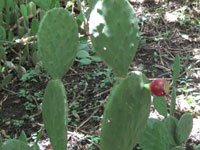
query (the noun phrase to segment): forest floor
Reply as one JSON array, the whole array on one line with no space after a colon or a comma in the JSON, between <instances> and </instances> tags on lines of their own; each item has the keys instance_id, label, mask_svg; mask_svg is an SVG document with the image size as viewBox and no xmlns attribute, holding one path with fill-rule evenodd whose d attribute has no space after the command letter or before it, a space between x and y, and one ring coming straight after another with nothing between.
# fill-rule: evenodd
<instances>
[{"instance_id":1,"label":"forest floor","mask_svg":"<svg viewBox=\"0 0 200 150\"><path fill-rule=\"evenodd\" d=\"M138 70L142 72L151 80L155 78L166 78L171 84L172 80L171 64L172 66L175 55L179 54L181 59L181 68L177 88L177 99L176 116L180 117L182 113L188 112L192 113L194 118L193 130L186 144L188 150L194 149L194 146L200 143L200 53L200 6L186 4L173 1L165 5L161 3L140 3L136 1L131 1L139 21L141 36L141 41L136 56L131 64L130 71ZM62 80L68 93L69 113L68 150L99 150L99 135L104 105L112 87L115 81L111 69L107 68L102 62L93 62L87 66L75 61L74 65L71 68L66 74ZM16 74L7 87L0 90L0 131L4 140L20 134L22 130L27 134L29 141L33 141L43 124L42 120L41 109L42 98L44 94L44 90L49 79L44 70L39 76L34 66L26 65L23 67L27 68L27 73L20 79ZM45 132L43 132L41 140L39 144L41 150L51 150L52 148ZM162 118L152 106L151 117ZM170 96L167 96L166 99L169 105ZM10 53L10 59L14 55L13 53ZM140 149L138 146L134 149ZM20 49L18 46L16 49Z\"/></svg>"}]
</instances>

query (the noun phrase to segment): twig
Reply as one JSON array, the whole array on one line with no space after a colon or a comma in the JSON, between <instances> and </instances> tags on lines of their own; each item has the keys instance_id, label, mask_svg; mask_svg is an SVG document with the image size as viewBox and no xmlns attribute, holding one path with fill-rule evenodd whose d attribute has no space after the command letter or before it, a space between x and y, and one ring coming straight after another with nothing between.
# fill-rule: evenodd
<instances>
[{"instance_id":1,"label":"twig","mask_svg":"<svg viewBox=\"0 0 200 150\"><path fill-rule=\"evenodd\" d=\"M13 95L17 95L19 94L15 92L7 89L5 88L1 88L4 90L13 94Z\"/></svg>"},{"instance_id":2,"label":"twig","mask_svg":"<svg viewBox=\"0 0 200 150\"><path fill-rule=\"evenodd\" d=\"M2 106L3 102L5 102L7 100L8 96L7 94L3 99L3 100L0 101L0 106Z\"/></svg>"},{"instance_id":3,"label":"twig","mask_svg":"<svg viewBox=\"0 0 200 150\"><path fill-rule=\"evenodd\" d=\"M95 110L93 112L89 117L78 126L75 130L77 132L78 129L80 128L89 121L92 117L92 116L98 112L100 107Z\"/></svg>"},{"instance_id":4,"label":"twig","mask_svg":"<svg viewBox=\"0 0 200 150\"><path fill-rule=\"evenodd\" d=\"M110 89L108 89L104 91L95 95L94 97L98 97L106 93L110 92Z\"/></svg>"},{"instance_id":5,"label":"twig","mask_svg":"<svg viewBox=\"0 0 200 150\"><path fill-rule=\"evenodd\" d=\"M78 114L86 112L90 110L92 110L100 107L104 105L106 103L101 103L101 104L95 107L89 108L87 110L79 111L76 113ZM71 113L69 116L68 114L68 117L73 116Z\"/></svg>"}]
</instances>

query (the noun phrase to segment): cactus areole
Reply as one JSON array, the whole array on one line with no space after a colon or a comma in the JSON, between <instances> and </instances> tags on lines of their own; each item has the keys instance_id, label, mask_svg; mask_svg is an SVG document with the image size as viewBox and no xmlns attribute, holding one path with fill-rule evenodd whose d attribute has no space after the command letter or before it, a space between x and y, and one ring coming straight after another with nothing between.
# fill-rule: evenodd
<instances>
[{"instance_id":1,"label":"cactus areole","mask_svg":"<svg viewBox=\"0 0 200 150\"><path fill-rule=\"evenodd\" d=\"M169 92L169 83L164 79L157 79L155 80L150 83L150 90L152 93L153 94L157 96L164 96L168 94Z\"/></svg>"}]
</instances>

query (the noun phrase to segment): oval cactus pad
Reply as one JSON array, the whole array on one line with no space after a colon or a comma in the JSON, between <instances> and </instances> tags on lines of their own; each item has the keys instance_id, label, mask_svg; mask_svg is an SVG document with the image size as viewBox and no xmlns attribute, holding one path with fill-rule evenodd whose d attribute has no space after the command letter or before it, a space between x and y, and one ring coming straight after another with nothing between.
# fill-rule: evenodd
<instances>
[{"instance_id":1,"label":"oval cactus pad","mask_svg":"<svg viewBox=\"0 0 200 150\"><path fill-rule=\"evenodd\" d=\"M132 150L136 143L137 143L145 128L150 111L150 92L144 88L144 84L147 83L147 78L142 74L132 73L124 79L116 83L112 90L107 102L103 117L102 125L101 138L100 146L101 150Z\"/></svg>"},{"instance_id":2,"label":"oval cactus pad","mask_svg":"<svg viewBox=\"0 0 200 150\"><path fill-rule=\"evenodd\" d=\"M45 91L44 98L42 106L42 111L43 119L47 133L49 137L54 150L66 150L67 136L67 123L66 119L67 115L67 101L65 89L63 84L60 79L56 80L50 80Z\"/></svg>"},{"instance_id":3,"label":"oval cactus pad","mask_svg":"<svg viewBox=\"0 0 200 150\"><path fill-rule=\"evenodd\" d=\"M71 66L75 58L77 52L78 40L78 31L77 25L75 21L68 11L62 8L55 8L51 10L43 17L43 18L40 24L38 34L38 41L39 57L42 62L44 67L52 78L57 79L61 78Z\"/></svg>"},{"instance_id":4,"label":"oval cactus pad","mask_svg":"<svg viewBox=\"0 0 200 150\"><path fill-rule=\"evenodd\" d=\"M138 44L138 37L137 39L138 32L138 28L137 19L132 8L129 3L125 0L104 0L98 2L95 7L90 16L89 24L90 32L92 35L92 41L95 49L98 55L103 59L106 64L112 68L116 75L121 76L126 76L127 72L128 72L128 68L136 52Z\"/></svg>"}]
</instances>

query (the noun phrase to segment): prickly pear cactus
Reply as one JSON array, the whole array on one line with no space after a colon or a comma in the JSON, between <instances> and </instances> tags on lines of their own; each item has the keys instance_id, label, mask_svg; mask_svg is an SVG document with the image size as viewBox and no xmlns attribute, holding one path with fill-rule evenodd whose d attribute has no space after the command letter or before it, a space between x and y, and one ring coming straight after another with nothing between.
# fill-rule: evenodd
<instances>
[{"instance_id":1,"label":"prickly pear cactus","mask_svg":"<svg viewBox=\"0 0 200 150\"><path fill-rule=\"evenodd\" d=\"M184 114L184 116L183 114L177 124L176 133L176 137L178 144L179 145L180 145L189 137L191 130L192 132L193 122L193 118L191 114Z\"/></svg>"},{"instance_id":2,"label":"prickly pear cactus","mask_svg":"<svg viewBox=\"0 0 200 150\"><path fill-rule=\"evenodd\" d=\"M52 80L48 83L47 88L46 88L44 97L42 111L43 109L42 115L43 113L43 118L48 135L51 139L51 142L54 147L55 150L66 150L66 141L67 135L66 137L67 130L66 126L67 127L66 117L67 112L66 111L67 105L66 101L67 101L65 89L60 79L56 79L58 80Z\"/></svg>"},{"instance_id":3,"label":"prickly pear cactus","mask_svg":"<svg viewBox=\"0 0 200 150\"><path fill-rule=\"evenodd\" d=\"M66 72L72 64L75 58L77 52L78 40L78 36L77 25L74 20L72 16L70 15L68 11L62 8L54 8L48 12L43 18L40 24L38 34L38 41L39 57L43 65L47 72L52 78L48 84L46 89L42 106L42 110L43 118L46 130L52 144L54 150L66 150L67 128L67 101L65 89L61 80L62 77Z\"/></svg>"},{"instance_id":4,"label":"prickly pear cactus","mask_svg":"<svg viewBox=\"0 0 200 150\"><path fill-rule=\"evenodd\" d=\"M165 128L166 128L168 132L169 138L167 141L169 142L171 146L177 146L177 143L175 135L176 135L176 129L178 121L175 117L171 116L169 116L163 120L163 122L165 126Z\"/></svg>"},{"instance_id":5,"label":"prickly pear cactus","mask_svg":"<svg viewBox=\"0 0 200 150\"><path fill-rule=\"evenodd\" d=\"M192 115L188 114L184 114L179 120L172 116L168 116L168 117L161 121L157 119L149 119L147 124L147 128L145 130L143 135L140 140L139 144L142 149L145 150L160 150L162 147L162 150L182 150L186 149L182 146L182 144L188 137L192 129Z\"/></svg>"},{"instance_id":6,"label":"prickly pear cactus","mask_svg":"<svg viewBox=\"0 0 200 150\"><path fill-rule=\"evenodd\" d=\"M3 143L1 135L0 136L0 150L2 150L2 147Z\"/></svg>"},{"instance_id":7,"label":"prickly pear cactus","mask_svg":"<svg viewBox=\"0 0 200 150\"><path fill-rule=\"evenodd\" d=\"M2 150L30 150L30 148L26 143L19 140L11 139L13 140L9 140L4 143L3 142Z\"/></svg>"},{"instance_id":8,"label":"prickly pear cactus","mask_svg":"<svg viewBox=\"0 0 200 150\"><path fill-rule=\"evenodd\" d=\"M137 19L132 8L129 4L127 0L101 0L97 2L97 3L94 9L91 13L89 23L89 27L94 48L99 56L103 59L105 63L113 69L117 76L125 77L128 71L128 68L135 55L137 49L138 43L138 37L137 39L138 30Z\"/></svg>"},{"instance_id":9,"label":"prickly pear cactus","mask_svg":"<svg viewBox=\"0 0 200 150\"><path fill-rule=\"evenodd\" d=\"M141 138L139 143L140 147L144 150L169 150L170 148L170 144L168 140L169 138L168 131L164 124L164 123L159 120L151 118L148 121L147 126L144 133Z\"/></svg>"},{"instance_id":10,"label":"prickly pear cactus","mask_svg":"<svg viewBox=\"0 0 200 150\"><path fill-rule=\"evenodd\" d=\"M101 150L132 150L132 149L138 141L145 128L147 120L149 115L150 109L150 92L145 89L144 85L147 81L146 77L140 73L131 73L124 79L117 82L113 88L110 95L104 112L102 124L102 129L100 137L101 137L101 141L100 146Z\"/></svg>"},{"instance_id":11,"label":"prickly pear cactus","mask_svg":"<svg viewBox=\"0 0 200 150\"><path fill-rule=\"evenodd\" d=\"M58 8L50 10L46 15L45 15L40 24L38 34L38 41L39 57L42 62L44 67L47 71L50 76L54 79L58 79L62 77L66 72L72 64L75 58L77 52L78 40L78 36L77 25L72 17L67 10L65 10L62 8Z\"/></svg>"}]
</instances>

